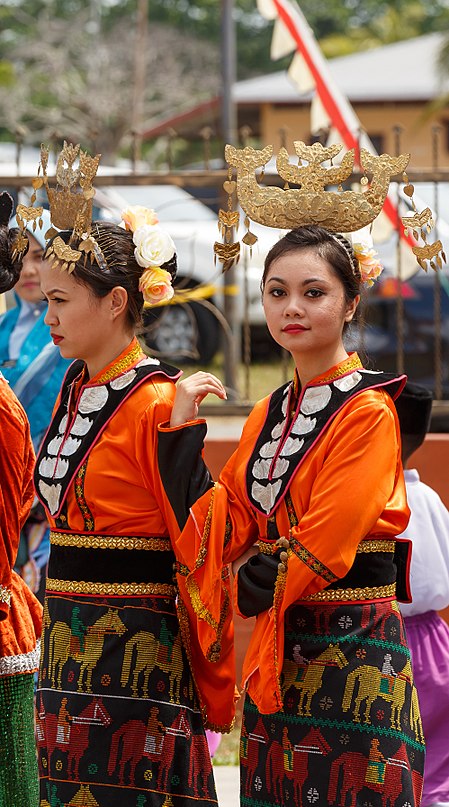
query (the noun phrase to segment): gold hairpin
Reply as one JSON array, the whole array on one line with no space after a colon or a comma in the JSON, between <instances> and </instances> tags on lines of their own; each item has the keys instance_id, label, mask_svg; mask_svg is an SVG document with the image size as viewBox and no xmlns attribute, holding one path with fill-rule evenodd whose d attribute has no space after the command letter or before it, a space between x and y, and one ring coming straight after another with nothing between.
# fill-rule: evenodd
<instances>
[{"instance_id":1,"label":"gold hairpin","mask_svg":"<svg viewBox=\"0 0 449 807\"><path fill-rule=\"evenodd\" d=\"M238 228L240 219L239 212L232 209L232 197L236 190L236 183L232 179L232 169L228 168L228 178L223 184L223 188L228 195L227 210L219 209L218 227L223 239L223 243L215 242L214 247L215 258L219 260L223 265L224 270L229 269L232 265L238 261L240 252L240 242L233 240L234 231Z\"/></svg>"},{"instance_id":2,"label":"gold hairpin","mask_svg":"<svg viewBox=\"0 0 449 807\"><path fill-rule=\"evenodd\" d=\"M67 270L69 274L74 270L76 263L81 257L82 253L78 249L73 249L67 244L63 240L60 236L56 236L47 250L47 256L51 261L53 266L60 268L62 270Z\"/></svg>"}]
</instances>

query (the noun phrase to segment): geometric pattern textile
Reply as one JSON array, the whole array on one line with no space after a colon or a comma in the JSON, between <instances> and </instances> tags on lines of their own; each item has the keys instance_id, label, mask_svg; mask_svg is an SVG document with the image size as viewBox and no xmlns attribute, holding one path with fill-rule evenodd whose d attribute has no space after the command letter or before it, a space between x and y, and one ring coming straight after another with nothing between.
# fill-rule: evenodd
<instances>
[{"instance_id":1,"label":"geometric pattern textile","mask_svg":"<svg viewBox=\"0 0 449 807\"><path fill-rule=\"evenodd\" d=\"M246 807L269 807L273 805L299 805L321 807L329 805L350 805L354 807L417 807L421 801L425 748L418 702L402 620L396 598L358 602L296 603L287 613L284 658L281 679L284 707L282 711L267 715L260 714L249 696L245 699L241 738L241 806Z\"/></svg>"}]
</instances>

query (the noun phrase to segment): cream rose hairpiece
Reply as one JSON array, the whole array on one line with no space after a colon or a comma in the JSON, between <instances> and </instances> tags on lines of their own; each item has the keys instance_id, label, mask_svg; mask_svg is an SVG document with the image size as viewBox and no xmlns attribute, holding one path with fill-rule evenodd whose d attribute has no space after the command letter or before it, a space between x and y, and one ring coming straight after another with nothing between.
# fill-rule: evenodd
<instances>
[{"instance_id":1,"label":"cream rose hairpiece","mask_svg":"<svg viewBox=\"0 0 449 807\"><path fill-rule=\"evenodd\" d=\"M361 282L370 288L383 271L383 267L374 248L371 233L369 227L361 229L354 234L348 233L344 235L337 233L331 235L344 250L348 256L353 272L356 276L360 275ZM352 248L352 253L349 248L350 244Z\"/></svg>"},{"instance_id":2,"label":"cream rose hairpiece","mask_svg":"<svg viewBox=\"0 0 449 807\"><path fill-rule=\"evenodd\" d=\"M173 258L176 250L175 245L169 234L158 226L159 222L155 210L137 205L129 207L121 213L121 217L126 229L133 233L133 240L135 247L134 253L136 261L144 270L140 278L139 287L147 304L154 305L169 301L174 296L174 290L171 283L172 278L170 273L161 267Z\"/></svg>"},{"instance_id":3,"label":"cream rose hairpiece","mask_svg":"<svg viewBox=\"0 0 449 807\"><path fill-rule=\"evenodd\" d=\"M374 249L372 245L358 241L353 244L353 251L358 264L362 282L366 284L369 287L373 285L383 271L383 267L379 260L377 252Z\"/></svg>"}]
</instances>

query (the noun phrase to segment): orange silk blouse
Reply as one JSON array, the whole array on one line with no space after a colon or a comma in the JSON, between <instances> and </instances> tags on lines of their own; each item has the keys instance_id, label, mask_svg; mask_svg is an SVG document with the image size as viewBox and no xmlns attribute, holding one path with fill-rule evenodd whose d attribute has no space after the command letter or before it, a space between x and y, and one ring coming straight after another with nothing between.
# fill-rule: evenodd
<instances>
[{"instance_id":1,"label":"orange silk blouse","mask_svg":"<svg viewBox=\"0 0 449 807\"><path fill-rule=\"evenodd\" d=\"M294 538L295 544L323 564L340 580L354 563L357 547L361 540L370 537L390 539L402 532L409 519L400 455L400 432L394 403L387 392L380 388L363 390L348 400L331 421L297 469L290 484L289 492L298 521L296 528L290 526L285 497L280 502L274 512L279 535ZM216 485L196 502L184 530L175 539L175 551L184 568L178 579L181 594L190 618L191 633L196 635L204 657L213 654L217 640L224 654L222 665L233 664L233 658L229 648L230 634L220 636L221 629L230 619L226 605L229 588L223 581L223 567L239 558L254 542L267 537L267 518L250 505L246 488L246 476L248 461L267 416L269 397L257 403L247 420L237 449L224 468ZM242 682L262 713L273 713L283 707L279 680L282 667L285 611L295 602L326 587L329 583L289 547L285 585L276 590L274 607L258 615L244 663ZM347 360L313 381L313 385L325 383L347 370ZM230 700L223 708L222 722L227 722L234 708ZM160 430L169 430L165 423Z\"/></svg>"}]
</instances>

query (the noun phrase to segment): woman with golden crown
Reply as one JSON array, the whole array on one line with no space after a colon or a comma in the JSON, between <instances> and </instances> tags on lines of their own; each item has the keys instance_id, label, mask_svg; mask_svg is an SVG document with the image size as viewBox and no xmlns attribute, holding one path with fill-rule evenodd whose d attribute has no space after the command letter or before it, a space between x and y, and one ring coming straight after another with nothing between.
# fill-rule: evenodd
<instances>
[{"instance_id":1,"label":"woman with golden crown","mask_svg":"<svg viewBox=\"0 0 449 807\"><path fill-rule=\"evenodd\" d=\"M61 804L121 807L176 805L186 807L196 800L210 806L218 804L202 714L182 640L173 575L174 556L168 534L174 530L172 513L164 494L157 463L157 424L169 418L179 371L145 354L135 336L144 302L153 304L173 297L172 280L176 271L176 248L170 236L160 228L154 211L138 206L123 211L121 225L91 221L92 180L98 161L66 144L57 165L56 187L49 188L50 213L54 229L47 233L46 262L41 271L41 288L48 305L45 320L63 358L74 360L67 371L36 461L35 488L49 521L51 547L46 588L40 673L36 697L41 806ZM17 211L23 225L36 214L34 207ZM43 174L35 180L35 190L48 184L44 153Z\"/></svg>"},{"instance_id":2,"label":"woman with golden crown","mask_svg":"<svg viewBox=\"0 0 449 807\"><path fill-rule=\"evenodd\" d=\"M232 642L223 630L229 623L231 609L227 576L230 565L234 574L234 605L240 616L256 618L243 669L244 700L241 751L241 804L246 806L290 804L363 804L418 805L421 799L424 756L424 740L405 633L397 599L408 599L408 543L396 541L409 519L400 454L400 433L394 401L405 385L405 376L367 370L357 354L345 350L344 334L357 315L363 283L372 283L381 270L373 250L339 234L337 192L325 191L326 176L319 165L327 155L323 147L295 144L308 164L302 178L300 165L287 175L300 188L259 188L267 206L257 206L256 191L248 177L259 163L254 149L234 150L230 156L237 168L237 186L229 177L227 192L237 191L241 206L279 227L296 218L297 225L275 243L266 258L261 286L263 307L271 336L294 360L293 378L255 405L246 422L239 444L214 486L200 458L207 426L198 416L198 407L207 393L225 394L219 380L205 372L180 380L170 422L159 426L159 460L162 479L180 530L174 539L180 600L188 618L194 669L212 661L221 669L233 667ZM340 207L342 221L366 225L367 196L353 192ZM405 167L406 159L392 161L384 154L375 168L385 198L390 176ZM219 254L232 259L236 251L226 232ZM221 215L222 230L230 226L229 211ZM233 712L233 701L228 699L222 722ZM337 186L344 179L332 168ZM200 483L188 486L184 474Z\"/></svg>"}]
</instances>

